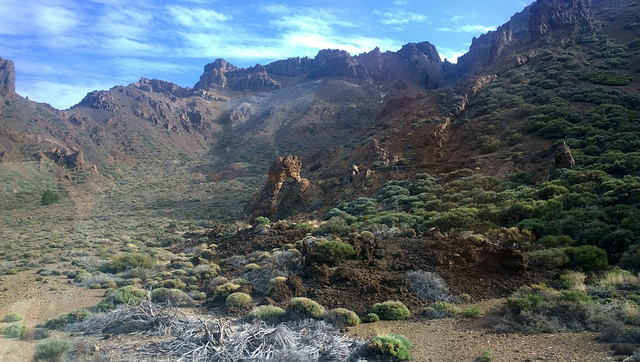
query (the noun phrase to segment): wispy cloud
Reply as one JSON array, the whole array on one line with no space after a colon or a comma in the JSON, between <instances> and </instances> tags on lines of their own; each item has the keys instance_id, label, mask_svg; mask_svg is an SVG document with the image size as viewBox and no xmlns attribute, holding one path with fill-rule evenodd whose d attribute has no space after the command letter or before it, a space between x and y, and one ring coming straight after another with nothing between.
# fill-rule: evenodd
<instances>
[{"instance_id":1,"label":"wispy cloud","mask_svg":"<svg viewBox=\"0 0 640 362\"><path fill-rule=\"evenodd\" d=\"M191 8L183 6L167 6L169 13L178 24L185 27L195 27L207 29L213 29L218 28L221 23L231 20L231 16L222 13L214 10L203 8Z\"/></svg>"},{"instance_id":2,"label":"wispy cloud","mask_svg":"<svg viewBox=\"0 0 640 362\"><path fill-rule=\"evenodd\" d=\"M375 14L382 18L381 23L387 25L397 25L411 23L416 23L425 22L429 19L425 15L407 11L400 9L387 9L385 10L374 10L374 14Z\"/></svg>"},{"instance_id":3,"label":"wispy cloud","mask_svg":"<svg viewBox=\"0 0 640 362\"><path fill-rule=\"evenodd\" d=\"M437 47L438 53L439 53L442 60L444 61L445 59L452 63L456 63L458 58L459 57L465 54L466 52L465 50L457 49L453 49L441 47Z\"/></svg>"},{"instance_id":4,"label":"wispy cloud","mask_svg":"<svg viewBox=\"0 0 640 362\"><path fill-rule=\"evenodd\" d=\"M489 31L492 31L498 28L493 26L473 25L464 25L457 27L444 27L436 29L442 32L450 32L471 33L485 33Z\"/></svg>"}]
</instances>

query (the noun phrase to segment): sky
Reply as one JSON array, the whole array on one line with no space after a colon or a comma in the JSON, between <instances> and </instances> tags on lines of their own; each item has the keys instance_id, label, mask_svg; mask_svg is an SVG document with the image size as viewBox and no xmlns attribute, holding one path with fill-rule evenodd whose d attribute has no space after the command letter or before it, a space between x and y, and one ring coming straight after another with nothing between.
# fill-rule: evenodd
<instances>
[{"instance_id":1,"label":"sky","mask_svg":"<svg viewBox=\"0 0 640 362\"><path fill-rule=\"evenodd\" d=\"M512 15L524 9L532 0L439 0L327 0L323 1L295 0L233 0L0 0L0 57L13 60L16 70L16 92L32 100L48 103L59 109L66 109L77 103L89 92L137 82L141 77L167 80L184 87L192 87L198 80L206 64L222 58L239 67L247 67L293 57L314 57L321 49L343 49L355 56L378 47L383 51L397 51L406 43L427 41L435 45L442 57L454 62L457 57L467 52L473 38L496 28L509 20Z\"/></svg>"}]
</instances>

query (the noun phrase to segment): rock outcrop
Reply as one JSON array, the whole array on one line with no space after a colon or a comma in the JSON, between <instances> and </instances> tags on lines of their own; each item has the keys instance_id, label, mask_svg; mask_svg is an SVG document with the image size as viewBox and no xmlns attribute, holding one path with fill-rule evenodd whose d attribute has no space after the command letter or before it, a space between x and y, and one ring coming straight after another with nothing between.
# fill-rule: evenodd
<instances>
[{"instance_id":1,"label":"rock outcrop","mask_svg":"<svg viewBox=\"0 0 640 362\"><path fill-rule=\"evenodd\" d=\"M566 168L570 169L575 167L576 163L572 155L570 147L565 143L564 143L558 147L555 152L554 157L554 164L556 168Z\"/></svg>"},{"instance_id":2,"label":"rock outcrop","mask_svg":"<svg viewBox=\"0 0 640 362\"><path fill-rule=\"evenodd\" d=\"M15 70L14 63L10 60L5 59L0 56L0 95L9 95L15 93Z\"/></svg>"},{"instance_id":3,"label":"rock outcrop","mask_svg":"<svg viewBox=\"0 0 640 362\"><path fill-rule=\"evenodd\" d=\"M260 193L252 202L248 204L245 210L246 214L252 219L261 216L277 219L285 218L297 211L306 208L311 200L312 185L308 180L300 176L300 172L302 167L302 162L295 156L289 155L285 157L277 157L273 162L269 168L267 182Z\"/></svg>"}]
</instances>

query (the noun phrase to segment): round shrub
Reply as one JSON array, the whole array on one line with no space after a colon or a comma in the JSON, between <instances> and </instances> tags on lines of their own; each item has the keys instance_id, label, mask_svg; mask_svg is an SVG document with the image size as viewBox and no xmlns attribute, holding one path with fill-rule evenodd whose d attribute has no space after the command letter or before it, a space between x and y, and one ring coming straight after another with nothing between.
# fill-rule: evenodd
<instances>
[{"instance_id":1,"label":"round shrub","mask_svg":"<svg viewBox=\"0 0 640 362\"><path fill-rule=\"evenodd\" d=\"M57 336L41 342L36 345L34 355L34 360L39 361L39 360L50 361L56 361L60 360L61 355L69 348L71 347L71 343L69 340L60 338Z\"/></svg>"},{"instance_id":2,"label":"round shrub","mask_svg":"<svg viewBox=\"0 0 640 362\"><path fill-rule=\"evenodd\" d=\"M93 309L98 312L104 312L113 309L119 305L139 305L148 293L142 289L136 288L132 286L126 286L110 292L98 305L96 305Z\"/></svg>"},{"instance_id":3,"label":"round shrub","mask_svg":"<svg viewBox=\"0 0 640 362\"><path fill-rule=\"evenodd\" d=\"M373 313L369 313L363 318L363 322L370 323L374 323L379 321L380 319L380 318L377 314Z\"/></svg>"},{"instance_id":4,"label":"round shrub","mask_svg":"<svg viewBox=\"0 0 640 362\"><path fill-rule=\"evenodd\" d=\"M383 320L403 320L409 318L411 314L409 310L402 302L398 301L388 301L381 303L377 303L371 308L370 312L376 314Z\"/></svg>"},{"instance_id":5,"label":"round shrub","mask_svg":"<svg viewBox=\"0 0 640 362\"><path fill-rule=\"evenodd\" d=\"M22 338L22 336L26 334L27 330L26 326L22 325L24 324L18 323L20 324L14 324L7 326L2 329L2 334L8 338Z\"/></svg>"},{"instance_id":6,"label":"round shrub","mask_svg":"<svg viewBox=\"0 0 640 362\"><path fill-rule=\"evenodd\" d=\"M78 309L78 310L65 314L64 314L57 318L50 319L45 323L44 327L50 329L56 329L60 330L67 325L73 323L81 322L85 320L91 316L91 312L85 309Z\"/></svg>"},{"instance_id":7,"label":"round shrub","mask_svg":"<svg viewBox=\"0 0 640 362\"><path fill-rule=\"evenodd\" d=\"M320 242L316 245L316 249L319 253L323 254L328 262L334 265L354 255L355 253L353 246L347 243L343 242L339 240L332 240L330 241L326 241Z\"/></svg>"},{"instance_id":8,"label":"round shrub","mask_svg":"<svg viewBox=\"0 0 640 362\"><path fill-rule=\"evenodd\" d=\"M234 292L241 287L241 286L235 283L229 282L227 282L215 288L213 299L224 298L225 298L230 294Z\"/></svg>"},{"instance_id":9,"label":"round shrub","mask_svg":"<svg viewBox=\"0 0 640 362\"><path fill-rule=\"evenodd\" d=\"M381 355L385 357L390 357L396 360L411 360L410 353L413 344L404 336L393 334L389 335L384 335L378 336L368 344L367 349L372 353L376 355Z\"/></svg>"},{"instance_id":10,"label":"round shrub","mask_svg":"<svg viewBox=\"0 0 640 362\"><path fill-rule=\"evenodd\" d=\"M139 253L128 253L114 256L110 264L111 269L116 272L121 272L130 269L139 268L148 269L152 268L155 264L155 260L150 256L145 254Z\"/></svg>"},{"instance_id":11,"label":"round shrub","mask_svg":"<svg viewBox=\"0 0 640 362\"><path fill-rule=\"evenodd\" d=\"M569 259L569 267L576 269L581 269L586 272L594 272L603 270L609 267L608 260L606 251L598 247L587 245L576 247L569 247L564 250Z\"/></svg>"},{"instance_id":12,"label":"round shrub","mask_svg":"<svg viewBox=\"0 0 640 362\"><path fill-rule=\"evenodd\" d=\"M164 288L159 288L151 291L151 301L158 303L162 303L174 306L190 306L194 304L193 300L184 292L178 289Z\"/></svg>"},{"instance_id":13,"label":"round shrub","mask_svg":"<svg viewBox=\"0 0 640 362\"><path fill-rule=\"evenodd\" d=\"M357 314L354 312L345 308L337 308L330 311L327 315L327 319L336 325L340 327L349 326L355 326L359 325L361 321Z\"/></svg>"},{"instance_id":14,"label":"round shrub","mask_svg":"<svg viewBox=\"0 0 640 362\"><path fill-rule=\"evenodd\" d=\"M226 299L225 304L227 307L243 307L251 303L252 302L252 298L248 294L240 292L235 292L230 294L229 294Z\"/></svg>"},{"instance_id":15,"label":"round shrub","mask_svg":"<svg viewBox=\"0 0 640 362\"><path fill-rule=\"evenodd\" d=\"M8 313L4 318L4 322L7 323L15 322L23 320L23 315L19 313Z\"/></svg>"},{"instance_id":16,"label":"round shrub","mask_svg":"<svg viewBox=\"0 0 640 362\"><path fill-rule=\"evenodd\" d=\"M310 318L317 319L324 319L326 312L325 308L318 303L308 298L301 297L297 297L291 299L287 308L287 314L289 318L294 319Z\"/></svg>"},{"instance_id":17,"label":"round shrub","mask_svg":"<svg viewBox=\"0 0 640 362\"><path fill-rule=\"evenodd\" d=\"M247 318L251 320L258 319L265 322L271 323L275 323L283 319L286 314L285 310L276 306L270 305L256 306L249 314Z\"/></svg>"},{"instance_id":18,"label":"round shrub","mask_svg":"<svg viewBox=\"0 0 640 362\"><path fill-rule=\"evenodd\" d=\"M48 189L43 192L41 199L41 204L44 205L50 205L59 202L60 197L59 194L49 189Z\"/></svg>"}]
</instances>

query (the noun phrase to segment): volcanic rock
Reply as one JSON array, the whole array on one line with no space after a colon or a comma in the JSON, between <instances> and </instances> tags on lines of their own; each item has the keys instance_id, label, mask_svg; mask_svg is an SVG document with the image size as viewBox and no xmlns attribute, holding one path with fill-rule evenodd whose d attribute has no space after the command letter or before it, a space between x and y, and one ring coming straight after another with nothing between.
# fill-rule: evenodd
<instances>
[{"instance_id":1,"label":"volcanic rock","mask_svg":"<svg viewBox=\"0 0 640 362\"><path fill-rule=\"evenodd\" d=\"M9 95L15 93L15 72L14 63L10 60L5 59L0 56L0 95Z\"/></svg>"},{"instance_id":2,"label":"volcanic rock","mask_svg":"<svg viewBox=\"0 0 640 362\"><path fill-rule=\"evenodd\" d=\"M575 167L575 160L572 155L570 147L566 143L562 142L564 143L558 147L555 152L554 157L554 163L557 168L566 168L570 169Z\"/></svg>"}]
</instances>

